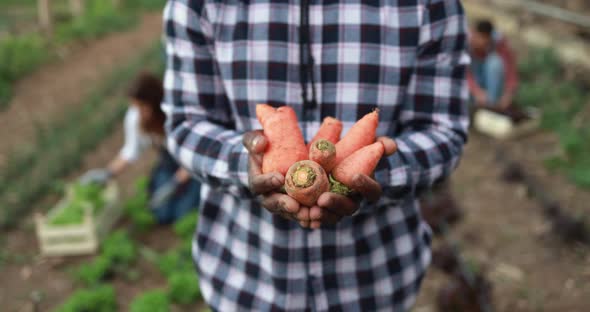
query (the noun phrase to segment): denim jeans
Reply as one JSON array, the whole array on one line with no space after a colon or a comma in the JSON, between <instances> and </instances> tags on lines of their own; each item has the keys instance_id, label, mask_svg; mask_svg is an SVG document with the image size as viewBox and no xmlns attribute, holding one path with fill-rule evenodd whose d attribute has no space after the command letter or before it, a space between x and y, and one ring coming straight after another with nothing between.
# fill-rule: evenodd
<instances>
[{"instance_id":1,"label":"denim jeans","mask_svg":"<svg viewBox=\"0 0 590 312\"><path fill-rule=\"evenodd\" d=\"M200 201L200 183L192 178L190 181L180 186L171 198L160 206L153 209L152 211L158 223L163 224L172 223L191 211L197 209ZM148 189L150 196L161 186L165 184L174 178L175 174L179 167L173 158L167 152L163 150L160 155L158 163L152 170Z\"/></svg>"},{"instance_id":2,"label":"denim jeans","mask_svg":"<svg viewBox=\"0 0 590 312\"><path fill-rule=\"evenodd\" d=\"M505 71L503 62L500 56L496 53L491 53L483 60L472 58L471 70L475 79L479 86L486 91L491 105L496 105L502 96L505 80Z\"/></svg>"}]
</instances>

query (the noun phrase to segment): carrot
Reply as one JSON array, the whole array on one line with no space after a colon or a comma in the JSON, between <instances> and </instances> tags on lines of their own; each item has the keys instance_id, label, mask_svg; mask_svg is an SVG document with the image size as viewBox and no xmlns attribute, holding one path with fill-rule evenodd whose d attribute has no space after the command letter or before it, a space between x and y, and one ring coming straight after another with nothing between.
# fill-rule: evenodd
<instances>
[{"instance_id":1,"label":"carrot","mask_svg":"<svg viewBox=\"0 0 590 312\"><path fill-rule=\"evenodd\" d=\"M342 128L342 122L332 117L326 117L323 121L321 126L317 133L307 146L311 149L314 142L323 139L327 140L334 144L336 144L340 139Z\"/></svg>"},{"instance_id":2,"label":"carrot","mask_svg":"<svg viewBox=\"0 0 590 312\"><path fill-rule=\"evenodd\" d=\"M285 180L285 189L288 195L295 199L301 204L310 207L316 204L319 197L322 194L329 191L330 187L329 181L326 173L322 167L316 162L309 160L304 160L296 163L291 166L288 171Z\"/></svg>"},{"instance_id":3,"label":"carrot","mask_svg":"<svg viewBox=\"0 0 590 312\"><path fill-rule=\"evenodd\" d=\"M345 195L349 195L351 190L353 190L352 185L354 176L358 174L372 175L378 163L383 156L385 151L384 144L380 142L376 142L358 150L337 164L332 171L332 190L333 192Z\"/></svg>"},{"instance_id":4,"label":"carrot","mask_svg":"<svg viewBox=\"0 0 590 312\"><path fill-rule=\"evenodd\" d=\"M316 162L321 165L326 172L330 172L335 165L336 155L336 150L334 144L328 140L324 139L319 139L321 140L314 141L310 147L309 159Z\"/></svg>"},{"instance_id":5,"label":"carrot","mask_svg":"<svg viewBox=\"0 0 590 312\"><path fill-rule=\"evenodd\" d=\"M337 153L336 158L336 164L338 164L354 152L366 146L375 142L376 132L379 117L378 114L378 110L376 110L366 115L355 123L347 133L336 145L336 149Z\"/></svg>"},{"instance_id":6,"label":"carrot","mask_svg":"<svg viewBox=\"0 0 590 312\"><path fill-rule=\"evenodd\" d=\"M308 153L303 136L298 124L296 113L291 107L285 106L279 108L273 111L267 107L273 108L267 105L257 106L257 114L263 127L263 132L268 141L268 146L263 156L262 165L262 173L276 172L285 175L291 165L298 161L307 159Z\"/></svg>"},{"instance_id":7,"label":"carrot","mask_svg":"<svg viewBox=\"0 0 590 312\"><path fill-rule=\"evenodd\" d=\"M263 125L266 119L274 113L276 112L276 108L273 107L267 104L258 104L256 107L256 115L261 124Z\"/></svg>"}]
</instances>

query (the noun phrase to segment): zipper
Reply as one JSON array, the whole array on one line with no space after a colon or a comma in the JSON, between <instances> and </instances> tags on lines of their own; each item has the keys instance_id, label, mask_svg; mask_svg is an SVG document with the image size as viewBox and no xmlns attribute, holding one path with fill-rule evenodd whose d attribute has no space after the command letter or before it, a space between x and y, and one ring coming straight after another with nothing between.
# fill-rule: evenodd
<instances>
[{"instance_id":1,"label":"zipper","mask_svg":"<svg viewBox=\"0 0 590 312\"><path fill-rule=\"evenodd\" d=\"M315 64L311 50L310 34L309 15L310 0L301 0L300 11L299 47L300 61L300 73L301 95L303 103L303 114L305 119L309 118L309 111L315 109L317 106L315 80L313 69ZM311 99L308 98L308 82L311 82Z\"/></svg>"}]
</instances>

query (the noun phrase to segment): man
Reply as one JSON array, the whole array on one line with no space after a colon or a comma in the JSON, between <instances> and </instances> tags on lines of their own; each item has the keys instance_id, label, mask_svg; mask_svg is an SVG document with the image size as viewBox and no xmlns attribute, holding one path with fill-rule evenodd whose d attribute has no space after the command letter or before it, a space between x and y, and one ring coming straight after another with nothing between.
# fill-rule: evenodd
<instances>
[{"instance_id":1,"label":"man","mask_svg":"<svg viewBox=\"0 0 590 312\"><path fill-rule=\"evenodd\" d=\"M470 32L469 43L472 61L468 75L468 80L470 93L477 106L483 108L487 107L497 111L505 111L509 109L512 104L517 88L518 82L518 78L515 55L510 48L507 40L494 30L493 24L487 20L477 21Z\"/></svg>"},{"instance_id":2,"label":"man","mask_svg":"<svg viewBox=\"0 0 590 312\"><path fill-rule=\"evenodd\" d=\"M193 254L200 276L200 287L207 303L216 311L402 311L411 309L430 258L430 230L419 215L416 192L446 177L456 166L466 139L468 94L465 73L469 60L463 9L458 0L370 1L281 1L257 0L249 1L177 0L168 2L165 12L168 62L165 80L166 96L163 104L168 114L168 147L181 163L203 182L199 224L193 246ZM279 191L285 179L279 173L260 174L261 154L268 145L254 114L257 103L291 106L296 110L306 141L314 135L324 117L332 116L342 120L346 131L358 119L378 107L380 114L378 133L388 152L377 168L374 180L366 176L355 176L355 186L365 198L357 201L331 193L324 193L314 207L304 207Z\"/></svg>"}]
</instances>

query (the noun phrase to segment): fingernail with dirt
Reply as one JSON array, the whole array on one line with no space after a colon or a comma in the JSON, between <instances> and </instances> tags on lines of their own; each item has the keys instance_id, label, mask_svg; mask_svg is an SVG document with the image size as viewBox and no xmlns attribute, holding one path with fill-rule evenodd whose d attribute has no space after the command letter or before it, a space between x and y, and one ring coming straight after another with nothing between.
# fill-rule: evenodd
<instances>
[{"instance_id":1,"label":"fingernail with dirt","mask_svg":"<svg viewBox=\"0 0 590 312\"><path fill-rule=\"evenodd\" d=\"M271 182L274 187L278 187L282 185L282 184L279 178L275 176L274 176L271 178Z\"/></svg>"},{"instance_id":2,"label":"fingernail with dirt","mask_svg":"<svg viewBox=\"0 0 590 312\"><path fill-rule=\"evenodd\" d=\"M256 149L258 145L259 145L261 141L261 137L259 136L257 136L252 140L251 144L253 149Z\"/></svg>"}]
</instances>

